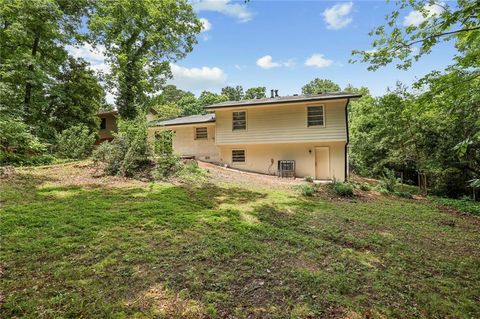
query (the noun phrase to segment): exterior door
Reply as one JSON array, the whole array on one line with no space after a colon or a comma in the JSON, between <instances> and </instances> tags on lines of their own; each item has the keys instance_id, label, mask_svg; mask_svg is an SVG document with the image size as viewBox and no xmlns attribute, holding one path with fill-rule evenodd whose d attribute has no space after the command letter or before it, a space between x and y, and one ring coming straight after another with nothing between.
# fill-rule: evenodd
<instances>
[{"instance_id":1,"label":"exterior door","mask_svg":"<svg viewBox=\"0 0 480 319\"><path fill-rule=\"evenodd\" d=\"M315 165L316 179L322 180L326 180L331 178L330 175L330 164L329 147L319 147L315 148Z\"/></svg>"}]
</instances>

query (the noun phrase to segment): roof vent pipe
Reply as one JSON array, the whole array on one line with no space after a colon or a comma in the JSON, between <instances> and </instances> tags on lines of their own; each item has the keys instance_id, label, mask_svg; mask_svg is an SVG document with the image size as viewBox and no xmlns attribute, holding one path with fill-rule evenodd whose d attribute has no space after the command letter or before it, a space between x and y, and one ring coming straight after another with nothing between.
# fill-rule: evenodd
<instances>
[{"instance_id":1,"label":"roof vent pipe","mask_svg":"<svg viewBox=\"0 0 480 319\"><path fill-rule=\"evenodd\" d=\"M274 98L274 91L272 88L271 93L271 98Z\"/></svg>"},{"instance_id":2,"label":"roof vent pipe","mask_svg":"<svg viewBox=\"0 0 480 319\"><path fill-rule=\"evenodd\" d=\"M274 90L275 94L275 97L279 97L278 92L280 90L276 89L278 90Z\"/></svg>"}]
</instances>

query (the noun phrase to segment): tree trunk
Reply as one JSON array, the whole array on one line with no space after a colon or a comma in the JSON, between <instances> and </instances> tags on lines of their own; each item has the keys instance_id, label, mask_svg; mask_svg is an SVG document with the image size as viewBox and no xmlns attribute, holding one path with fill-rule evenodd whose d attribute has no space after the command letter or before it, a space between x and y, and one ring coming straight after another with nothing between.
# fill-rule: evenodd
<instances>
[{"instance_id":1,"label":"tree trunk","mask_svg":"<svg viewBox=\"0 0 480 319\"><path fill-rule=\"evenodd\" d=\"M24 115L27 119L29 117L31 104L31 98L33 85L32 82L33 80L34 62L30 63L28 67L28 71L27 80L25 85L24 108ZM40 38L40 34L37 32L35 35L34 42L33 42L31 54L31 55L33 59L37 55L39 44Z\"/></svg>"}]
</instances>

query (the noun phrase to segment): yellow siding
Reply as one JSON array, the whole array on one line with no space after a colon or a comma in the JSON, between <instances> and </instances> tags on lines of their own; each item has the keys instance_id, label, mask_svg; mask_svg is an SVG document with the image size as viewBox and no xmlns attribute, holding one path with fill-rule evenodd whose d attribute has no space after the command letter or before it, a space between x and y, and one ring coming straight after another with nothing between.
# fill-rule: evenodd
<instances>
[{"instance_id":1,"label":"yellow siding","mask_svg":"<svg viewBox=\"0 0 480 319\"><path fill-rule=\"evenodd\" d=\"M149 128L149 136L153 138L155 131L166 129L174 131L173 143L173 147L175 154L183 156L195 156L196 159L213 162L219 162L220 157L218 148L215 144L215 124L209 123L206 125L192 125L172 126L163 128L161 127ZM195 139L195 127L207 127L208 139Z\"/></svg>"},{"instance_id":2,"label":"yellow siding","mask_svg":"<svg viewBox=\"0 0 480 319\"><path fill-rule=\"evenodd\" d=\"M269 106L249 107L224 110L220 109L215 111L216 115L216 141L217 145L239 144L260 144L321 141L346 141L345 108L346 100L340 100L336 101L332 101L311 103L284 104ZM325 104L325 127L307 127L307 106L316 106ZM245 110L247 113L247 129L243 131L232 131L232 111Z\"/></svg>"},{"instance_id":3,"label":"yellow siding","mask_svg":"<svg viewBox=\"0 0 480 319\"><path fill-rule=\"evenodd\" d=\"M331 179L344 180L345 160L344 150L345 142L317 142L313 143L269 144L263 145L258 144L252 145L236 145L220 146L221 162L229 165L230 167L254 172L276 175L277 171L277 160L296 160L296 176L299 177L311 176L315 178L315 147L328 146L330 155L329 162ZM231 153L235 149L244 149L246 152L246 163L232 163Z\"/></svg>"}]
</instances>

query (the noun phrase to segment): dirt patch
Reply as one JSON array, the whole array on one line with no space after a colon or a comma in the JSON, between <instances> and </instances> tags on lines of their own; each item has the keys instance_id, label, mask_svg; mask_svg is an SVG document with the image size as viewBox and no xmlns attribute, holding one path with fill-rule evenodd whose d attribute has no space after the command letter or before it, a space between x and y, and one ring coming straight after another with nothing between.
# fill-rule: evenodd
<instances>
[{"instance_id":1,"label":"dirt patch","mask_svg":"<svg viewBox=\"0 0 480 319\"><path fill-rule=\"evenodd\" d=\"M78 186L91 186L100 185L104 187L139 187L148 185L148 182L117 176L107 176L97 167L90 161L83 161L72 164L55 165L39 167L24 168L17 171L20 173L27 173L36 176L47 176L49 179L49 184L55 186L69 186L73 185Z\"/></svg>"},{"instance_id":2,"label":"dirt patch","mask_svg":"<svg viewBox=\"0 0 480 319\"><path fill-rule=\"evenodd\" d=\"M304 181L300 178L282 178L275 176L263 174L241 171L229 168L222 167L214 164L199 161L198 163L200 167L209 171L212 182L217 183L223 183L227 182L249 187L254 186L273 188L289 188L292 186L302 184Z\"/></svg>"}]
</instances>

